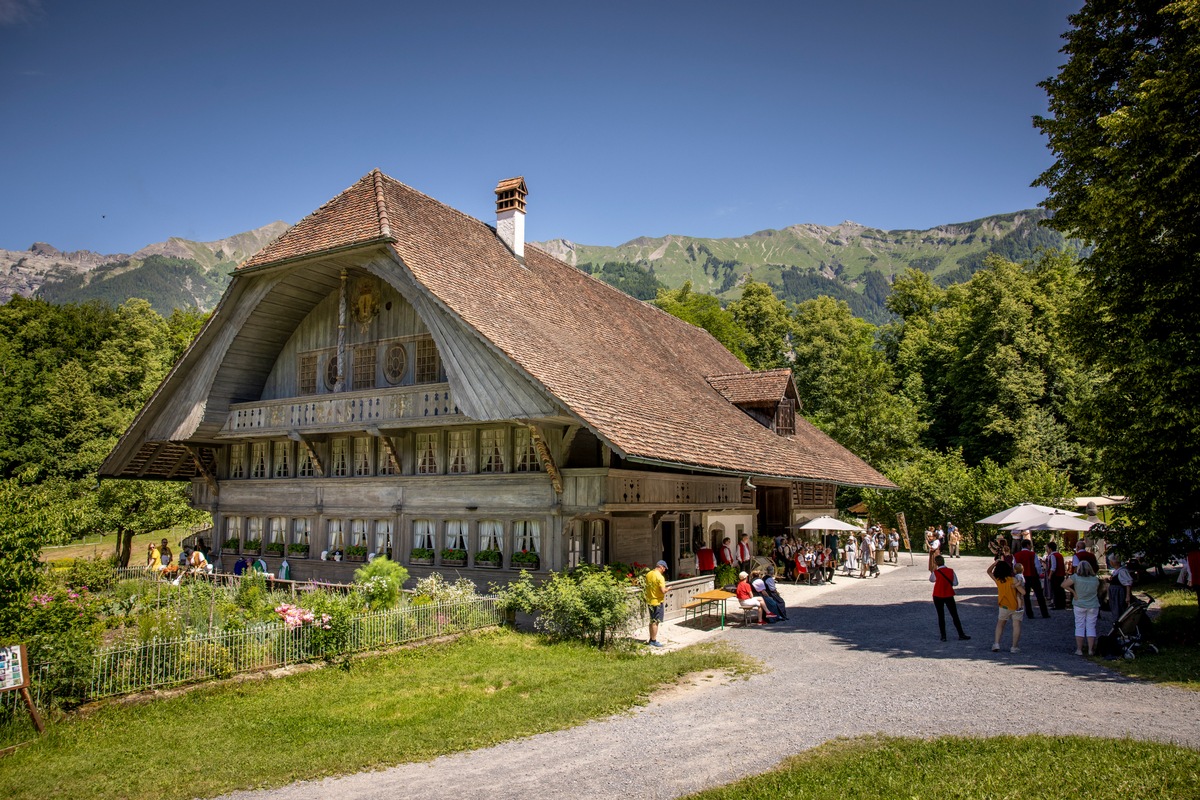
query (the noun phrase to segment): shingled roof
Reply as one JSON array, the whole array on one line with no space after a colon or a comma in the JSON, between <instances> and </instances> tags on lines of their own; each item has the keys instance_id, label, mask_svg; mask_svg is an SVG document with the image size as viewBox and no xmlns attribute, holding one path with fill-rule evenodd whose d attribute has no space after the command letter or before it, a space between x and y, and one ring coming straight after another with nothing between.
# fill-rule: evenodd
<instances>
[{"instance_id":1,"label":"shingled roof","mask_svg":"<svg viewBox=\"0 0 1200 800\"><path fill-rule=\"evenodd\" d=\"M385 246L442 308L469 327L627 459L726 472L889 488L893 483L800 417L793 437L781 437L757 423L731 403L743 396L782 398L790 370L753 373L705 331L623 293L535 247L526 247L524 260L513 255L491 227L374 170L243 264L242 269L260 268L327 253L368 246Z\"/></svg>"},{"instance_id":2,"label":"shingled roof","mask_svg":"<svg viewBox=\"0 0 1200 800\"><path fill-rule=\"evenodd\" d=\"M741 406L766 407L775 407L785 396L793 374L790 368L779 369L721 375L712 375L707 377L707 382L731 403Z\"/></svg>"}]
</instances>

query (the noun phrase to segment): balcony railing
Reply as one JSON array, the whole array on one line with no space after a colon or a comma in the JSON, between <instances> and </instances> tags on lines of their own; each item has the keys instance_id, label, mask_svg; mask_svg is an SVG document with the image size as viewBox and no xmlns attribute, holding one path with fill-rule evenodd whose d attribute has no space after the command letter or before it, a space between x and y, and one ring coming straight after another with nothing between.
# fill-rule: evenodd
<instances>
[{"instance_id":1,"label":"balcony railing","mask_svg":"<svg viewBox=\"0 0 1200 800\"><path fill-rule=\"evenodd\" d=\"M234 404L222 429L222 435L280 435L292 430L333 429L362 429L367 426L428 425L434 419L463 417L452 397L448 384L432 384L374 392L354 392Z\"/></svg>"},{"instance_id":2,"label":"balcony railing","mask_svg":"<svg viewBox=\"0 0 1200 800\"><path fill-rule=\"evenodd\" d=\"M563 501L565 506L578 507L626 508L630 509L667 507L678 508L732 508L744 505L740 478L716 476L676 476L667 474L609 469L565 469Z\"/></svg>"}]
</instances>

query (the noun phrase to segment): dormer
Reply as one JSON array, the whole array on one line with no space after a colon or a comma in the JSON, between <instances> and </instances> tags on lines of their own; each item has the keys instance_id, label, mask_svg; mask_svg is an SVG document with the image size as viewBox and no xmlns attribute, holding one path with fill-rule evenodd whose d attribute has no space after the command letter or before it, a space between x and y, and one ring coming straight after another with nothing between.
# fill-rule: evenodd
<instances>
[{"instance_id":1,"label":"dormer","mask_svg":"<svg viewBox=\"0 0 1200 800\"><path fill-rule=\"evenodd\" d=\"M794 436L796 427L795 416L801 405L792 378L792 371L789 367L771 370L711 376L705 378L724 398L761 424L781 436Z\"/></svg>"}]
</instances>

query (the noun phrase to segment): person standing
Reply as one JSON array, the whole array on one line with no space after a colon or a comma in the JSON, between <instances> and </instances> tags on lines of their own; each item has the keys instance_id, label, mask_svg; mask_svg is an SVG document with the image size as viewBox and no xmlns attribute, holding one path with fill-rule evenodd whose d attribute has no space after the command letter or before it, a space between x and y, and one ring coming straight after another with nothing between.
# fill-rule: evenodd
<instances>
[{"instance_id":1,"label":"person standing","mask_svg":"<svg viewBox=\"0 0 1200 800\"><path fill-rule=\"evenodd\" d=\"M733 551L731 544L731 539L728 537L724 537L719 553L719 564L726 565L732 566L734 564Z\"/></svg>"},{"instance_id":2,"label":"person standing","mask_svg":"<svg viewBox=\"0 0 1200 800\"><path fill-rule=\"evenodd\" d=\"M696 553L698 570L700 574L711 574L715 572L716 566L716 560L714 551L707 543L703 543Z\"/></svg>"},{"instance_id":3,"label":"person standing","mask_svg":"<svg viewBox=\"0 0 1200 800\"><path fill-rule=\"evenodd\" d=\"M888 548L890 560L893 564L898 563L898 553L900 541L899 535L896 529L892 528L888 536Z\"/></svg>"},{"instance_id":4,"label":"person standing","mask_svg":"<svg viewBox=\"0 0 1200 800\"><path fill-rule=\"evenodd\" d=\"M1052 606L1056 610L1066 610L1066 597L1063 588L1063 583L1066 577L1066 563L1055 542L1051 541L1048 545L1048 551L1046 559L1046 566L1050 582Z\"/></svg>"},{"instance_id":5,"label":"person standing","mask_svg":"<svg viewBox=\"0 0 1200 800\"><path fill-rule=\"evenodd\" d=\"M933 599L938 618L939 629L941 641L946 641L945 613L948 610L958 634L960 640L970 640L970 636L966 635L958 615L956 607L954 587L958 585L958 578L954 571L944 565L944 559L941 555L934 557L937 568L929 577L930 582L934 584L933 593Z\"/></svg>"},{"instance_id":6,"label":"person standing","mask_svg":"<svg viewBox=\"0 0 1200 800\"><path fill-rule=\"evenodd\" d=\"M665 619L665 605L666 583L664 576L668 568L667 562L660 560L645 576L644 596L647 604L650 618L649 625L649 639L648 644L655 647L663 647L657 638L660 623Z\"/></svg>"},{"instance_id":7,"label":"person standing","mask_svg":"<svg viewBox=\"0 0 1200 800\"><path fill-rule=\"evenodd\" d=\"M1081 563L1086 562L1090 564L1093 575L1098 575L1099 569L1098 561L1095 555L1087 549L1086 543L1084 539L1080 539L1077 543L1075 553L1072 559L1072 572L1077 571Z\"/></svg>"},{"instance_id":8,"label":"person standing","mask_svg":"<svg viewBox=\"0 0 1200 800\"><path fill-rule=\"evenodd\" d=\"M739 538L737 549L737 559L740 570L749 572L753 565L751 545L749 539L749 534L743 533Z\"/></svg>"},{"instance_id":9,"label":"person standing","mask_svg":"<svg viewBox=\"0 0 1200 800\"><path fill-rule=\"evenodd\" d=\"M854 534L850 533L848 535L845 547L845 558L844 565L847 577L853 576L853 572L857 569L857 543Z\"/></svg>"},{"instance_id":10,"label":"person standing","mask_svg":"<svg viewBox=\"0 0 1200 800\"><path fill-rule=\"evenodd\" d=\"M1115 623L1128 607L1132 599L1132 592L1133 576L1125 563L1121 561L1117 555L1111 553L1107 558L1108 564L1112 570L1108 586L1108 597L1109 609Z\"/></svg>"},{"instance_id":11,"label":"person standing","mask_svg":"<svg viewBox=\"0 0 1200 800\"><path fill-rule=\"evenodd\" d=\"M1013 626L1011 652L1018 653L1021 628L1022 600L1017 590L1012 568L1006 561L1000 560L989 566L987 573L997 585L999 613L994 635L994 642L991 649L994 653L1000 650L1000 641L1007 622L1011 620Z\"/></svg>"},{"instance_id":12,"label":"person standing","mask_svg":"<svg viewBox=\"0 0 1200 800\"><path fill-rule=\"evenodd\" d=\"M1042 588L1040 573L1041 562L1031 548L1031 543L1027 540L1021 540L1021 550L1014 554L1014 560L1022 566L1025 579L1024 596L1024 602L1027 618L1033 618L1033 611L1029 596L1031 589L1036 596L1042 618L1050 618Z\"/></svg>"},{"instance_id":13,"label":"person standing","mask_svg":"<svg viewBox=\"0 0 1200 800\"><path fill-rule=\"evenodd\" d=\"M1197 598L1197 615L1200 620L1200 544L1193 542L1189 548L1186 558L1186 563L1188 570L1187 583L1195 591Z\"/></svg>"},{"instance_id":14,"label":"person standing","mask_svg":"<svg viewBox=\"0 0 1200 800\"><path fill-rule=\"evenodd\" d=\"M948 539L949 557L956 558L960 558L960 548L962 536L958 528L952 523L948 523Z\"/></svg>"},{"instance_id":15,"label":"person standing","mask_svg":"<svg viewBox=\"0 0 1200 800\"><path fill-rule=\"evenodd\" d=\"M1095 655L1095 650L1099 609L1099 580L1096 576L1094 567L1087 560L1083 560L1072 575L1064 581L1064 589L1071 593L1075 620L1075 629L1076 655L1083 655L1083 647L1086 641L1089 655Z\"/></svg>"}]
</instances>

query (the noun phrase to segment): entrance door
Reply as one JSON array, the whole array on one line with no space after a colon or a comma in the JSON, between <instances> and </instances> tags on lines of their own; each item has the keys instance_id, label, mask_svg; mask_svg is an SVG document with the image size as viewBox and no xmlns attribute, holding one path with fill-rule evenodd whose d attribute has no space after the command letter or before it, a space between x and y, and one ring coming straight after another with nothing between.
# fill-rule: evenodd
<instances>
[{"instance_id":1,"label":"entrance door","mask_svg":"<svg viewBox=\"0 0 1200 800\"><path fill-rule=\"evenodd\" d=\"M675 520L665 520L660 521L662 554L658 557L669 565L669 574L673 576L677 573L677 562L674 556L677 551L676 539L677 533L677 524Z\"/></svg>"}]
</instances>

